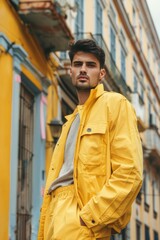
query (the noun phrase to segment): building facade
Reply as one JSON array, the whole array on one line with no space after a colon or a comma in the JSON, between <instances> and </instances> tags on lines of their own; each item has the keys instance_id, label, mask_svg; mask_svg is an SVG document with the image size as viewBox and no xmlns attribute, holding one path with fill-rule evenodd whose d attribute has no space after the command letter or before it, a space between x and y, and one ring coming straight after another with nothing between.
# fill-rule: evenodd
<instances>
[{"instance_id":1,"label":"building facade","mask_svg":"<svg viewBox=\"0 0 160 240\"><path fill-rule=\"evenodd\" d=\"M127 227L123 230L121 234L113 236L112 239L151 240L155 240L160 239L160 170L160 41L158 36L146 1L130 0L132 1L108 0L90 0L86 1L82 0L76 0L74 1L77 14L74 16L73 9L67 12L68 17L67 21L76 39L85 38L91 38L97 41L104 50L106 54L106 77L103 82L106 90L119 92L126 96L134 107L137 115L138 125L143 147L144 159L144 181L142 189L133 205L132 217L130 222ZM77 99L71 84L68 72L69 66L69 62L67 54L62 52L60 56L65 67L59 71L60 78L59 83L62 93L63 102L62 107L65 113L74 109Z\"/></svg>"},{"instance_id":2,"label":"building facade","mask_svg":"<svg viewBox=\"0 0 160 240\"><path fill-rule=\"evenodd\" d=\"M0 80L1 84L0 105L0 142L1 146L0 155L0 167L1 171L0 178L0 187L2 195L0 199L0 239L7 240L37 239L37 233L38 229L40 208L42 200L43 190L45 183L46 170L49 162L52 149L47 148L47 143L52 143L52 139L47 125L53 118L58 116L58 89L57 78L54 73L59 63L53 51L58 50L65 50L69 40L73 38L65 20L65 15L60 5L49 1L22 1L15 0L11 1L1 0L0 5Z\"/></svg>"},{"instance_id":3,"label":"building facade","mask_svg":"<svg viewBox=\"0 0 160 240\"><path fill-rule=\"evenodd\" d=\"M69 73L70 64L67 52L69 41L73 39L90 38L95 39L104 50L106 55L105 63L106 76L103 82L106 91L115 91L124 95L133 105L137 114L138 126L143 146L144 160L144 181L143 186L133 205L131 221L121 234L113 236L111 240L156 240L160 239L160 125L160 43L146 1L130 0L54 0L34 1L26 0L0 0L0 17L5 20L0 22L0 61L1 79L0 112L3 117L0 120L0 142L2 147L0 153L0 168L3 172L0 176L0 186L3 191L3 196L0 200L0 225L5 227L0 228L0 238L13 240L26 239L36 239L40 207L43 193L43 189L53 150L53 143L48 124L54 118L64 121L64 116L71 113L76 106L77 102L76 92L72 85Z\"/></svg>"}]
</instances>

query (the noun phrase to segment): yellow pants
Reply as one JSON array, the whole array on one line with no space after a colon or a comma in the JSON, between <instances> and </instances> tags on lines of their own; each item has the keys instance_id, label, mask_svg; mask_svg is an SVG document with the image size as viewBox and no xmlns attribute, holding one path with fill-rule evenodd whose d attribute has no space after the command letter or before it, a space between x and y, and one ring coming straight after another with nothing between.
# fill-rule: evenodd
<instances>
[{"instance_id":1,"label":"yellow pants","mask_svg":"<svg viewBox=\"0 0 160 240\"><path fill-rule=\"evenodd\" d=\"M99 238L95 238L91 230L86 227L87 226L81 226L80 224L79 213L80 210L77 203L74 192L74 188L72 184L69 186L61 187L52 192L52 199L49 207L47 211L45 224L44 229L44 240L97 240L109 240L110 238L111 237Z\"/></svg>"}]
</instances>

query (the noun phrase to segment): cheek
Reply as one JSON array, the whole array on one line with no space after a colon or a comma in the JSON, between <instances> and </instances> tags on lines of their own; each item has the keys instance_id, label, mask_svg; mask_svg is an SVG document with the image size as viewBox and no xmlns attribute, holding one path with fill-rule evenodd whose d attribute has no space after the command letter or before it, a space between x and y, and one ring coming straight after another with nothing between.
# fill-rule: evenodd
<instances>
[{"instance_id":1,"label":"cheek","mask_svg":"<svg viewBox=\"0 0 160 240\"><path fill-rule=\"evenodd\" d=\"M75 72L72 72L71 77L74 78L75 78L76 74Z\"/></svg>"},{"instance_id":2,"label":"cheek","mask_svg":"<svg viewBox=\"0 0 160 240\"><path fill-rule=\"evenodd\" d=\"M72 72L70 76L71 76L72 83L76 82L77 74L74 72Z\"/></svg>"},{"instance_id":3,"label":"cheek","mask_svg":"<svg viewBox=\"0 0 160 240\"><path fill-rule=\"evenodd\" d=\"M72 69L71 72L71 76L75 76L77 72L77 70L76 69Z\"/></svg>"},{"instance_id":4,"label":"cheek","mask_svg":"<svg viewBox=\"0 0 160 240\"><path fill-rule=\"evenodd\" d=\"M92 74L92 77L95 81L100 79L100 75L101 77L100 73L95 72L95 73Z\"/></svg>"}]
</instances>

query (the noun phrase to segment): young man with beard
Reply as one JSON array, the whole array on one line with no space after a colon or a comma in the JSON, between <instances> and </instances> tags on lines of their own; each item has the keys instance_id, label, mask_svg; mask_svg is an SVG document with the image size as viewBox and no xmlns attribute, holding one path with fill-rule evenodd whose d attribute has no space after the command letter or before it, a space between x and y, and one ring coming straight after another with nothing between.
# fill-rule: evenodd
<instances>
[{"instance_id":1,"label":"young man with beard","mask_svg":"<svg viewBox=\"0 0 160 240\"><path fill-rule=\"evenodd\" d=\"M70 46L69 54L71 62L71 66L70 73L73 85L76 89L79 103L73 113L66 117L67 121L63 126L62 133L54 151L47 180L41 213L38 240L93 240L99 239L109 240L112 233L119 232L126 226L130 219L131 210L131 206L141 187L142 183L142 151L135 113L131 105L123 95L117 93L104 91L101 81L105 75L105 52L92 40L87 39L77 41Z\"/></svg>"}]
</instances>

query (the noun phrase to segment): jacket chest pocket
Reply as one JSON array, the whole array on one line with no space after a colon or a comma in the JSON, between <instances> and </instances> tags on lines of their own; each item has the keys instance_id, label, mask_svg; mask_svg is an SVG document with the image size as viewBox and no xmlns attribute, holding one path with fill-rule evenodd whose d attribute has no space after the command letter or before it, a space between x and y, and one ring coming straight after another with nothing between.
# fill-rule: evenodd
<instances>
[{"instance_id":1,"label":"jacket chest pocket","mask_svg":"<svg viewBox=\"0 0 160 240\"><path fill-rule=\"evenodd\" d=\"M99 123L101 124L87 124L84 128L82 132L81 137L79 152L79 162L81 166L81 170L87 170L87 169L91 171L96 167L104 165L105 153L105 143L104 139L107 128L107 124L103 124Z\"/></svg>"}]
</instances>

